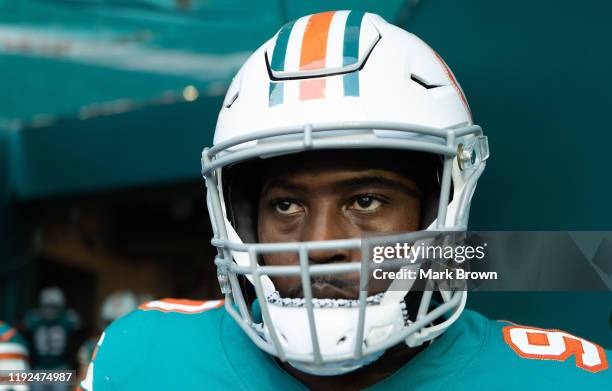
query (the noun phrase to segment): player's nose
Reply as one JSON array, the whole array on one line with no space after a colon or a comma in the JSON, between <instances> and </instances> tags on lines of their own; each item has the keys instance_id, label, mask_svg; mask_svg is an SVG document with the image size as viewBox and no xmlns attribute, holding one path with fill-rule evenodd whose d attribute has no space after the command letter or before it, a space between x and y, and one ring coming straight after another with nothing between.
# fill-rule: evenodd
<instances>
[{"instance_id":1,"label":"player's nose","mask_svg":"<svg viewBox=\"0 0 612 391\"><path fill-rule=\"evenodd\" d=\"M318 241L342 239L352 238L356 235L351 228L344 224L342 217L331 207L320 207L311 213L304 231L303 241ZM314 263L350 262L351 251L347 249L332 248L330 249L309 251L309 262Z\"/></svg>"}]
</instances>

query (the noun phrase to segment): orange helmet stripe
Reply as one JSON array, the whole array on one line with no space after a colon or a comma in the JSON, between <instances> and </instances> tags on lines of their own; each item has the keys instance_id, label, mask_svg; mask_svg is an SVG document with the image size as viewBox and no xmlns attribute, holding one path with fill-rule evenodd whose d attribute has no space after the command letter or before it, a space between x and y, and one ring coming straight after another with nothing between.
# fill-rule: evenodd
<instances>
[{"instance_id":1,"label":"orange helmet stripe","mask_svg":"<svg viewBox=\"0 0 612 391\"><path fill-rule=\"evenodd\" d=\"M320 69L325 67L326 55L329 29L335 10L317 14L311 16L306 26L302 41L300 60L300 70L305 70ZM325 93L326 82L324 78L315 78L300 81L300 100L318 99L324 97Z\"/></svg>"},{"instance_id":2,"label":"orange helmet stripe","mask_svg":"<svg viewBox=\"0 0 612 391\"><path fill-rule=\"evenodd\" d=\"M300 61L300 70L308 70L324 68L325 64L328 36L330 25L335 11L331 11L312 15L309 19L305 29L302 41Z\"/></svg>"}]
</instances>

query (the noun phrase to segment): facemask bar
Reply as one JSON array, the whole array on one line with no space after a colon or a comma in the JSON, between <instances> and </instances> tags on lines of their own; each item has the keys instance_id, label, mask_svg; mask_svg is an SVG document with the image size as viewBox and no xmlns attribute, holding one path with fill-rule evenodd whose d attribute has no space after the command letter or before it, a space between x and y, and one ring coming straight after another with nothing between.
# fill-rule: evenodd
<instances>
[{"instance_id":1,"label":"facemask bar","mask_svg":"<svg viewBox=\"0 0 612 391\"><path fill-rule=\"evenodd\" d=\"M476 125L466 126L454 129L441 129L422 126L380 121L365 121L356 123L307 124L303 126L257 131L221 142L210 148L205 148L202 155L202 175L206 178L210 172L218 168L257 157L269 155L295 153L312 149L345 149L354 148L365 149L370 148L393 149L402 149L426 152L452 157L456 155L455 139L467 135L482 136L482 129ZM340 146L335 140L318 139L316 135L321 132L338 131L350 131L352 130L386 130L406 132L410 134L439 138L440 142L425 141L384 137L377 137L371 141L343 139ZM303 134L300 140L283 142L267 145L256 145L232 152L230 148L255 141L262 141L281 136L296 135Z\"/></svg>"},{"instance_id":2,"label":"facemask bar","mask_svg":"<svg viewBox=\"0 0 612 391\"><path fill-rule=\"evenodd\" d=\"M375 239L353 239L307 242L256 244L238 244L227 241L213 239L214 246L227 248L234 252L245 252L249 254L250 266L242 266L217 256L215 261L218 266L226 268L232 279L239 275L250 275L258 297L264 324L272 324L267 302L261 282L262 276L300 276L304 292L305 306L308 316L310 334L313 344L314 362L320 364L322 359L318 344L318 338L314 322L314 309L312 304L311 277L319 275L331 275L360 272L359 316L357 326L357 341L362 341L365 321L368 278L373 264L369 258L368 248L378 245L388 245L399 242L413 242L432 238L444 233L437 231L417 231L403 234L382 236ZM420 305L417 320L407 332L399 334L383 345L364 350L362 344L356 342L353 355L338 357L333 361L347 360L347 358L358 359L381 349L385 349L404 340L411 334L417 332L420 324L427 325L462 302L462 295L466 292L453 292L447 302L427 314L432 294L431 290L424 292ZM356 262L328 265L309 265L308 258L309 251L331 249L363 249L361 262ZM258 260L260 255L274 253L289 253L297 252L299 256L299 265L281 266L273 266L259 265ZM313 360L310 356L286 355L274 328L270 327L271 344L265 350L283 360ZM254 334L252 328L245 328L243 323L248 320L229 306L228 310L243 327L249 336ZM361 240L366 240L366 246L361 247Z\"/></svg>"},{"instance_id":3,"label":"facemask bar","mask_svg":"<svg viewBox=\"0 0 612 391\"><path fill-rule=\"evenodd\" d=\"M213 225L214 238L211 243L218 248L218 255L215 260L221 275L226 275L227 281L220 281L226 298L226 309L258 347L284 361L288 360L312 362L316 365L324 365L316 329L310 278L318 274L338 274L360 271L360 286L366 285L370 269L369 251L362 251L362 263L349 263L336 265L309 265L308 251L335 248L362 249L363 239L353 239L290 243L237 243L228 239L227 222L220 196L222 189L220 177L222 167L259 157L295 153L313 149L384 148L428 152L444 156L438 212L435 229L465 230L470 199L477 181L485 166L484 158L472 171L458 200L455 222L447 222L447 210L452 177L453 162L457 149L457 139L467 136L483 137L481 128L475 125L451 129L441 129L375 121L371 122L309 125L254 132L222 142L209 149L205 149L202 156L203 175L207 186L207 204ZM267 301L262 286L261 277L299 274L302 283L313 355L298 355L286 353L272 324ZM364 349L362 345L366 312L367 288L360 291L357 335L353 354L327 358L326 362L360 358L388 348L414 335L413 342L425 338L423 331L427 329L436 336L444 330L428 325L445 313L455 309L451 319L458 317L465 305L466 291L445 292L443 304L428 313L432 292L425 291L421 300L416 321L381 344ZM271 342L264 339L253 329L254 324L238 282L237 275L250 276L259 299L264 323L268 325ZM407 131L411 135L430 136L428 141L411 138L378 137L374 131L367 137L344 138L339 140L317 136L324 131L341 131L347 135L356 132L363 137L363 130ZM257 261L259 255L271 252L298 252L299 266L271 266L259 265ZM391 242L416 240L436 233L429 231L418 231L389 238ZM232 253L245 252L249 255L249 267L234 263ZM280 136L295 136L278 142L273 139ZM239 313L233 308L234 298L238 307ZM257 144L244 146L240 145L253 142Z\"/></svg>"}]
</instances>

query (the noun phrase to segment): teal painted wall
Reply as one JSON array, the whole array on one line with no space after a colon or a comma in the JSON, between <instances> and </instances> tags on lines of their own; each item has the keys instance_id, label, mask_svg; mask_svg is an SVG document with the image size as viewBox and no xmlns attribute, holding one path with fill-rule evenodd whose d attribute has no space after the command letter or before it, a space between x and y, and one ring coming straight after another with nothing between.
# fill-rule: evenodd
<instances>
[{"instance_id":1,"label":"teal painted wall","mask_svg":"<svg viewBox=\"0 0 612 391\"><path fill-rule=\"evenodd\" d=\"M404 27L420 36L441 54L453 70L468 97L476 122L483 126L489 137L492 157L475 196L471 217L472 229L612 230L612 180L609 150L612 143L612 125L609 117L612 100L612 84L607 74L612 67L612 51L610 47L612 3L592 0L583 2L542 0L538 1L505 1L469 0L461 1L423 0L414 16Z\"/></svg>"},{"instance_id":2,"label":"teal painted wall","mask_svg":"<svg viewBox=\"0 0 612 391\"><path fill-rule=\"evenodd\" d=\"M10 190L11 177L10 162L10 138L12 130L0 126L0 320L15 321L20 309L27 307L32 294L33 280L35 269L33 262L33 238L31 220L28 212L15 206L13 200L13 195Z\"/></svg>"},{"instance_id":3,"label":"teal painted wall","mask_svg":"<svg viewBox=\"0 0 612 391\"><path fill-rule=\"evenodd\" d=\"M427 0L422 2L404 27L420 36L442 55L453 70L468 98L475 120L488 134L492 156L474 197L470 220L472 230L612 230L612 166L609 149L612 144L612 125L609 117L612 106L612 83L607 75L612 66L612 52L610 48L612 3L592 0L579 3L567 0L511 1L465 0L461 1ZM509 318L518 322L552 328L563 328L612 348L612 293L544 293L472 293L467 304L494 318Z\"/></svg>"},{"instance_id":4,"label":"teal painted wall","mask_svg":"<svg viewBox=\"0 0 612 391\"><path fill-rule=\"evenodd\" d=\"M23 200L36 199L157 184L173 183L200 179L200 156L203 146L211 142L212 131L221 102L221 97L204 98L191 102L182 102L169 105L151 105L125 113L92 118L87 120L71 119L62 120L52 125L38 128L25 128L11 134L12 152L11 164L13 168L16 195Z\"/></svg>"}]
</instances>

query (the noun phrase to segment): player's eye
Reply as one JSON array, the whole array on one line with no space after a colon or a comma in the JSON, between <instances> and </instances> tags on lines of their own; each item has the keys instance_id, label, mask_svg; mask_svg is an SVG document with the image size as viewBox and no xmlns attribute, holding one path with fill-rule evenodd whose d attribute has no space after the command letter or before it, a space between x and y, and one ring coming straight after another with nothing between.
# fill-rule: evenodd
<instances>
[{"instance_id":1,"label":"player's eye","mask_svg":"<svg viewBox=\"0 0 612 391\"><path fill-rule=\"evenodd\" d=\"M371 195L360 195L354 199L348 208L361 212L371 212L377 210L383 203L382 201L375 197Z\"/></svg>"},{"instance_id":2,"label":"player's eye","mask_svg":"<svg viewBox=\"0 0 612 391\"><path fill-rule=\"evenodd\" d=\"M290 215L298 213L302 211L302 207L298 203L288 200L279 200L273 202L273 206L275 211L283 215Z\"/></svg>"}]
</instances>

